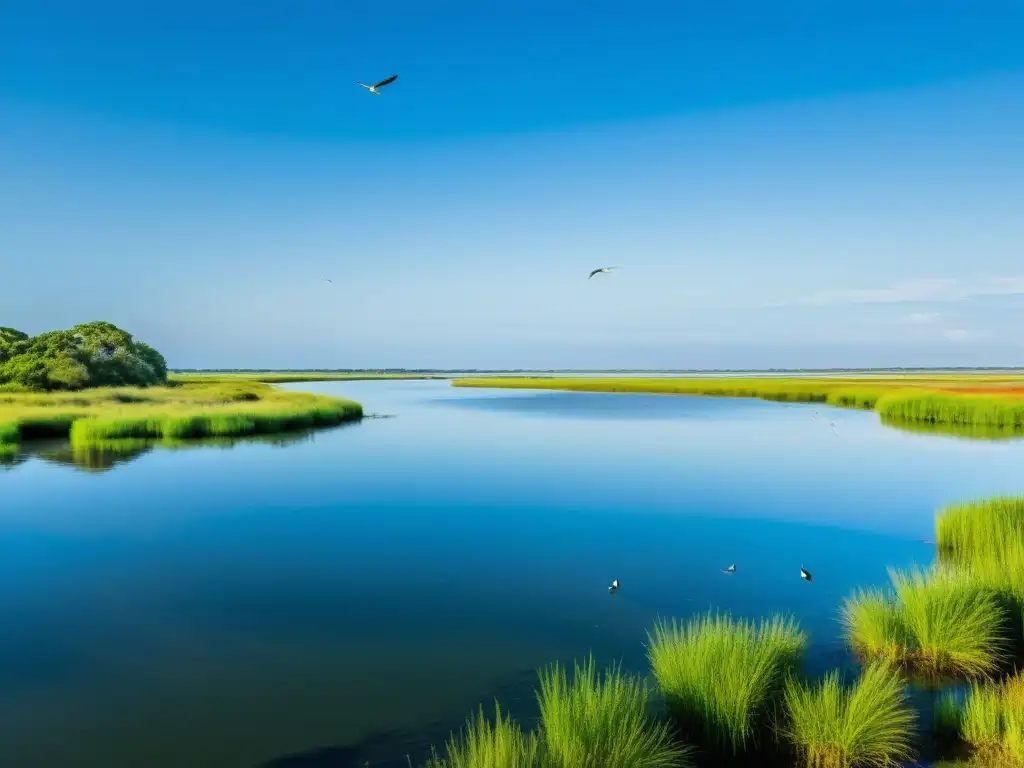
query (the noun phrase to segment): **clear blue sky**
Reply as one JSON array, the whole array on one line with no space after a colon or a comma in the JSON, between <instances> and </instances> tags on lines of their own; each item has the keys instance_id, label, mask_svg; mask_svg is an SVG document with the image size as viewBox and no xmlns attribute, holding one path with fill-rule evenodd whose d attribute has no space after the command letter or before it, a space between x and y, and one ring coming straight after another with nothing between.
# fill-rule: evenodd
<instances>
[{"instance_id":1,"label":"clear blue sky","mask_svg":"<svg viewBox=\"0 0 1024 768\"><path fill-rule=\"evenodd\" d=\"M750 367L1024 363L1024 2L995 1L720 2L341 2L322 0L210 1L8 0L0 10L0 322L32 333L98 318L115 322L160 349L178 367ZM355 85L395 73L400 78L378 99ZM602 264L622 267L588 282L587 271Z\"/></svg>"}]
</instances>

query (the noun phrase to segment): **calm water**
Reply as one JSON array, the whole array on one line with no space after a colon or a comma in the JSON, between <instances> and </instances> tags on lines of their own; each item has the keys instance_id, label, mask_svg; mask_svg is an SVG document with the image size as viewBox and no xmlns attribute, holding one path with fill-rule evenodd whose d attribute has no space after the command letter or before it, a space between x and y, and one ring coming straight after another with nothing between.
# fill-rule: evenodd
<instances>
[{"instance_id":1,"label":"calm water","mask_svg":"<svg viewBox=\"0 0 1024 768\"><path fill-rule=\"evenodd\" d=\"M751 617L782 609L796 614L812 635L811 670L846 664L837 621L837 607L854 586L885 583L887 566L930 562L933 510L953 500L1024 490L1024 446L907 433L881 427L873 414L748 400L456 389L439 380L300 384L295 388L354 397L370 412L394 415L280 445L246 442L229 449L151 450L101 472L80 472L57 446L0 474L0 765L34 768L231 768L405 764L460 724L479 703L498 696L525 720L534 715L532 689L536 667L588 653L644 670L644 634L657 615L685 617L713 606ZM801 564L814 572L813 585L798 579ZM617 576L623 587L610 597L605 586ZM734 561L739 571L731 577L719 571Z\"/></svg>"}]
</instances>

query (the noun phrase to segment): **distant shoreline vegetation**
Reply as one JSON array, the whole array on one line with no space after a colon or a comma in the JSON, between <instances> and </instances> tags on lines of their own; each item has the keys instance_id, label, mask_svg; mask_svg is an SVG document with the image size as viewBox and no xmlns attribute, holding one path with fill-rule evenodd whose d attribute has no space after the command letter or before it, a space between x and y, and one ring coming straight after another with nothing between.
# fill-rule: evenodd
<instances>
[{"instance_id":1,"label":"distant shoreline vegetation","mask_svg":"<svg viewBox=\"0 0 1024 768\"><path fill-rule=\"evenodd\" d=\"M974 433L1024 432L1024 377L989 374L933 374L845 378L783 377L690 378L568 377L523 377L455 378L451 386L464 387L552 390L591 392L699 395L705 396L748 397L783 402L821 403L827 405L876 411L884 423L949 425L973 428ZM969 434L972 430L963 428L960 433Z\"/></svg>"},{"instance_id":2,"label":"distant shoreline vegetation","mask_svg":"<svg viewBox=\"0 0 1024 768\"><path fill-rule=\"evenodd\" d=\"M273 388L269 382L309 380L292 376L169 376L162 354L110 323L94 322L31 337L12 328L0 328L0 456L11 456L22 441L44 438L66 438L78 446L121 439L177 441L201 438L258 435L336 425L363 417L362 405L350 400Z\"/></svg>"}]
</instances>

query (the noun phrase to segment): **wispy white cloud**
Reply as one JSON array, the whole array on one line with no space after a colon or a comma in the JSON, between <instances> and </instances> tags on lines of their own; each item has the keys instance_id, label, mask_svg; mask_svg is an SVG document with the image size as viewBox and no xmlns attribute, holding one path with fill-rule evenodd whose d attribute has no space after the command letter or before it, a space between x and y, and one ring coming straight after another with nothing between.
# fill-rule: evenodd
<instances>
[{"instance_id":1,"label":"wispy white cloud","mask_svg":"<svg viewBox=\"0 0 1024 768\"><path fill-rule=\"evenodd\" d=\"M1024 295L1024 276L983 276L966 279L927 277L895 282L885 287L819 292L796 302L800 304L821 305L838 305L930 302L952 302L987 296Z\"/></svg>"},{"instance_id":2,"label":"wispy white cloud","mask_svg":"<svg viewBox=\"0 0 1024 768\"><path fill-rule=\"evenodd\" d=\"M931 325L936 323L941 319L942 315L937 312L913 312L906 316L906 321L915 325Z\"/></svg>"},{"instance_id":3,"label":"wispy white cloud","mask_svg":"<svg viewBox=\"0 0 1024 768\"><path fill-rule=\"evenodd\" d=\"M965 329L959 328L952 328L944 331L944 336L949 342L959 343L977 340L979 335Z\"/></svg>"}]
</instances>

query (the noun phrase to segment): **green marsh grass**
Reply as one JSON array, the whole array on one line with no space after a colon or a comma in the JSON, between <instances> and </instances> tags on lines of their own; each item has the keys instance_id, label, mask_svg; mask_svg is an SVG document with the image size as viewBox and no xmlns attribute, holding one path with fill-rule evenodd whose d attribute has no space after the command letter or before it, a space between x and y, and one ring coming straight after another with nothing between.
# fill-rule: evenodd
<instances>
[{"instance_id":1,"label":"green marsh grass","mask_svg":"<svg viewBox=\"0 0 1024 768\"><path fill-rule=\"evenodd\" d=\"M904 681L895 667L883 662L876 662L867 666L857 681L849 688L840 682L838 671L830 673L820 682L808 685L790 677L785 686L785 716L779 734L793 745L807 768L893 768L914 757L913 739L916 717L908 702Z\"/></svg>"},{"instance_id":2,"label":"green marsh grass","mask_svg":"<svg viewBox=\"0 0 1024 768\"><path fill-rule=\"evenodd\" d=\"M677 744L673 738L667 723L655 720L650 713L651 693L643 679L623 674L617 666L610 667L601 675L590 656L582 665L576 664L571 681L562 666L556 664L540 673L540 688L537 694L541 715L541 736L547 758L560 768L681 768L691 765L690 750Z\"/></svg>"},{"instance_id":3,"label":"green marsh grass","mask_svg":"<svg viewBox=\"0 0 1024 768\"><path fill-rule=\"evenodd\" d=\"M997 594L990 588L959 571L937 566L930 570L890 571L892 589L889 593L879 590L860 590L846 601L843 608L843 622L849 644L865 659L892 662L928 678L977 678L995 674L1006 659L1009 641L1008 615Z\"/></svg>"},{"instance_id":4,"label":"green marsh grass","mask_svg":"<svg viewBox=\"0 0 1024 768\"><path fill-rule=\"evenodd\" d=\"M99 389L68 393L6 393L0 397L0 422L4 442L10 442L16 429L18 441L46 437L69 437L75 444L127 438L173 440L263 434L334 425L361 418L363 408L353 401L306 393L281 390L256 381L210 381L168 387Z\"/></svg>"},{"instance_id":5,"label":"green marsh grass","mask_svg":"<svg viewBox=\"0 0 1024 768\"><path fill-rule=\"evenodd\" d=\"M972 749L975 763L987 766L1024 766L1024 678L1019 673L1003 682L972 686L965 697L952 692L944 696L936 715L936 728L944 735L955 734Z\"/></svg>"},{"instance_id":6,"label":"green marsh grass","mask_svg":"<svg viewBox=\"0 0 1024 768\"><path fill-rule=\"evenodd\" d=\"M785 680L799 669L807 639L805 634L791 618L777 616L757 622L731 619L728 614L709 614L683 623L658 621L649 637L648 656L659 688L683 733L714 749L738 754L754 746L767 731L782 693Z\"/></svg>"},{"instance_id":7,"label":"green marsh grass","mask_svg":"<svg viewBox=\"0 0 1024 768\"><path fill-rule=\"evenodd\" d=\"M1024 542L1024 497L999 497L948 506L939 511L936 521L936 546L952 556L956 562L970 563L989 558L1003 559L1012 550L1019 549Z\"/></svg>"},{"instance_id":8,"label":"green marsh grass","mask_svg":"<svg viewBox=\"0 0 1024 768\"><path fill-rule=\"evenodd\" d=\"M475 716L469 719L462 734L453 734L446 746L444 759L436 755L427 762L427 768L539 768L545 765L540 756L540 739L536 733L526 733L507 715L503 716L499 704L495 701L495 719L493 724L485 715L482 706Z\"/></svg>"},{"instance_id":9,"label":"green marsh grass","mask_svg":"<svg viewBox=\"0 0 1024 768\"><path fill-rule=\"evenodd\" d=\"M736 377L667 377L647 378L625 377L551 377L513 376L452 379L452 386L462 387L559 390L599 392L701 395L707 396L751 397L784 402L824 403L831 406L875 410L885 424L915 423L956 425L989 431L1011 432L1024 430L1024 388L1004 385L1022 383L1022 378L979 374L931 375ZM970 429L960 431L969 435Z\"/></svg>"},{"instance_id":10,"label":"green marsh grass","mask_svg":"<svg viewBox=\"0 0 1024 768\"><path fill-rule=\"evenodd\" d=\"M966 394L954 394L950 392L921 392L917 393L893 393L881 398L876 405L876 409L883 421L895 421L974 425L982 427L1016 431L1024 430L1024 397L1013 397L1004 395Z\"/></svg>"}]
</instances>

